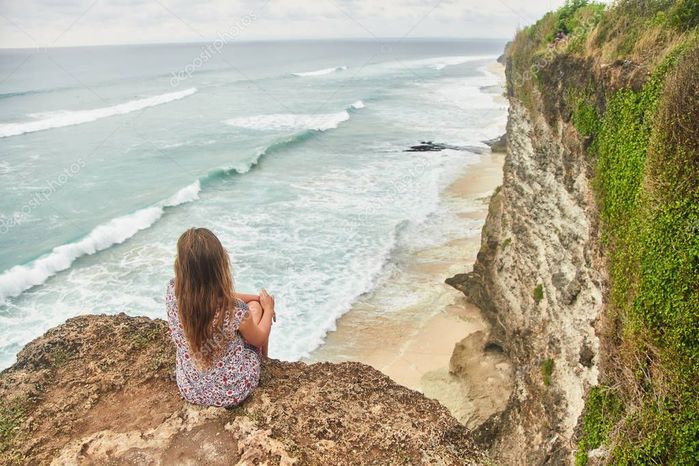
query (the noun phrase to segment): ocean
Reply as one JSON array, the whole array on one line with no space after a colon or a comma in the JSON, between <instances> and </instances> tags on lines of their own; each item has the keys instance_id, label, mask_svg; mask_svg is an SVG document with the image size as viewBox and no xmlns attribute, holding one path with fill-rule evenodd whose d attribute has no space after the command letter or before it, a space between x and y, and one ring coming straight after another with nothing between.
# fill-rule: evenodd
<instances>
[{"instance_id":1,"label":"ocean","mask_svg":"<svg viewBox=\"0 0 699 466\"><path fill-rule=\"evenodd\" d=\"M496 75L486 69L502 51L504 40L403 40L355 41L299 41L231 43L217 49L205 44L183 44L65 48L46 51L0 49L0 219L0 369L11 365L22 346L51 328L78 314L120 313L164 318L164 286L172 276L177 237L193 225L213 229L231 255L236 290L253 293L264 287L277 298L277 319L270 344L270 356L292 361L308 356L360 296L371 291L397 254L452 233L439 194L486 149L484 142L505 132L506 105L496 98L503 90ZM441 151L405 151L425 140L449 146Z\"/></svg>"}]
</instances>

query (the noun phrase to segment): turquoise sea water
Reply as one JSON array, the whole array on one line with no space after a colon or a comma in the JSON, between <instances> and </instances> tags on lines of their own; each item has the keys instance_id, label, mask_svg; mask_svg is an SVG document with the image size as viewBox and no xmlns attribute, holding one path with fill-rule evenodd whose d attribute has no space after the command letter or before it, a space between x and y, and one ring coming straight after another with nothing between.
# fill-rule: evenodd
<instances>
[{"instance_id":1,"label":"turquoise sea water","mask_svg":"<svg viewBox=\"0 0 699 466\"><path fill-rule=\"evenodd\" d=\"M0 368L10 366L22 345L70 317L87 313L119 313L164 317L163 290L171 275L177 237L186 227L205 226L216 232L232 255L236 287L250 293L264 286L278 298L278 320L269 353L275 357L293 360L309 354L358 296L370 290L400 244L430 240L414 234L416 227L446 220L435 218L441 190L478 157L476 148L504 131L505 107L493 97L502 91L496 77L484 69L502 51L503 41L474 40L466 41L400 41L267 42L229 44L203 61L203 44L52 49L47 53L24 50L0 50L0 169ZM404 152L408 147L427 140L461 147L437 152Z\"/></svg>"}]
</instances>

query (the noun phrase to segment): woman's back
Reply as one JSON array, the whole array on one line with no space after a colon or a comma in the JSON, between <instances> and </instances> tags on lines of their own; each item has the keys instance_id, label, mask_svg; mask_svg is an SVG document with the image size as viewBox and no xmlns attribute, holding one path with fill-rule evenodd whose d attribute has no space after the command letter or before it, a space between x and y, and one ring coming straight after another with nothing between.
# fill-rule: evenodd
<instances>
[{"instance_id":1,"label":"woman's back","mask_svg":"<svg viewBox=\"0 0 699 466\"><path fill-rule=\"evenodd\" d=\"M258 386L260 371L260 357L255 347L246 344L238 331L239 325L248 312L248 306L242 301L237 302L234 311L225 316L222 329L215 331L200 353L210 352L219 356L215 357L210 367L203 369L198 368L180 322L174 284L174 278L168 283L166 295L166 307L171 336L177 348L176 361L176 379L181 395L191 403L210 406L230 406L239 404Z\"/></svg>"}]
</instances>

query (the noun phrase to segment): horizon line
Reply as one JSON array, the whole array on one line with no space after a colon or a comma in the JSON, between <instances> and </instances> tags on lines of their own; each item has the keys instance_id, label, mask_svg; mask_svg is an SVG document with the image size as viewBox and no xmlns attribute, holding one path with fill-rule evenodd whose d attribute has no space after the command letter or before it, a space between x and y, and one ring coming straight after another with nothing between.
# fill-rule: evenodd
<instances>
[{"instance_id":1,"label":"horizon line","mask_svg":"<svg viewBox=\"0 0 699 466\"><path fill-rule=\"evenodd\" d=\"M308 38L269 38L249 39L228 41L226 45L234 43L294 42L309 42L316 41L320 42L341 41L382 42L380 41L453 41L476 40L509 41L512 37L462 37L440 36L408 37L395 37L387 36L385 37L330 37ZM29 46L7 47L0 45L0 50L15 50L50 49L87 48L131 46L155 46L178 45L195 45L212 43L218 39L215 38L210 40L176 41L152 42L147 42L96 44L65 45L55 46L51 45L43 46Z\"/></svg>"}]
</instances>

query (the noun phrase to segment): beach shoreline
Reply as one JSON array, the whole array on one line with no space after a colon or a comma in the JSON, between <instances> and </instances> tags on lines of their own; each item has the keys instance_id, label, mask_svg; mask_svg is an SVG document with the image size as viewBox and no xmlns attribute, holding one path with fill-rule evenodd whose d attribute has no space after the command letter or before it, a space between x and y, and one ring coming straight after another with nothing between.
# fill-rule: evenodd
<instances>
[{"instance_id":1,"label":"beach shoreline","mask_svg":"<svg viewBox=\"0 0 699 466\"><path fill-rule=\"evenodd\" d=\"M445 405L459 421L473 428L503 406L509 395L510 368L503 355L483 353L484 335L488 334L488 325L477 307L467 302L462 293L445 284L445 279L472 266L480 247L480 231L487 215L489 198L502 181L503 153L491 152L480 156L477 162L466 166L463 172L442 193L442 201L460 207L456 213L458 219L465 227L463 233L438 244L419 250L404 260L399 260L386 284L359 298L350 311L337 320L337 329L327 334L324 344L312 353L306 362L331 361L359 361L378 369L400 384L419 391ZM391 312L385 312L382 307L396 290L392 282L413 283L412 297ZM450 361L457 343L468 348L466 354L479 356L468 362ZM468 373L453 368L469 366Z\"/></svg>"}]
</instances>

